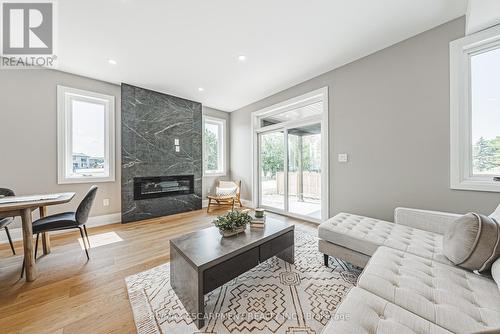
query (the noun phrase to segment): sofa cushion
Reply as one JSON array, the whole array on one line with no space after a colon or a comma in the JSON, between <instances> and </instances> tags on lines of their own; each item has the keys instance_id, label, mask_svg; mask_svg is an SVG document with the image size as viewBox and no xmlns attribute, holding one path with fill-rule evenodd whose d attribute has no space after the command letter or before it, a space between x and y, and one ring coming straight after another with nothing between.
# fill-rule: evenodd
<instances>
[{"instance_id":1,"label":"sofa cushion","mask_svg":"<svg viewBox=\"0 0 500 334\"><path fill-rule=\"evenodd\" d=\"M468 259L474 248L477 241L477 237L480 230L479 226L480 218L473 213L469 213L463 216L462 216L455 221L445 233L443 237L443 252L446 257L455 264L459 264L464 262Z\"/></svg>"},{"instance_id":2,"label":"sofa cushion","mask_svg":"<svg viewBox=\"0 0 500 334\"><path fill-rule=\"evenodd\" d=\"M443 254L456 265L472 270L484 271L490 268L492 263L500 256L500 225L492 218L474 213L469 213L457 219L455 223L450 225L443 238Z\"/></svg>"},{"instance_id":3,"label":"sofa cushion","mask_svg":"<svg viewBox=\"0 0 500 334\"><path fill-rule=\"evenodd\" d=\"M450 332L412 313L373 294L365 290L354 287L349 293L323 331L322 334L369 334L373 333L382 334L420 334L424 333L431 334L450 334Z\"/></svg>"},{"instance_id":4,"label":"sofa cushion","mask_svg":"<svg viewBox=\"0 0 500 334\"><path fill-rule=\"evenodd\" d=\"M367 264L358 282L358 286L371 292L419 316L453 332L460 333L468 333L487 330L500 327L500 291L492 279L478 275L455 266L451 266L386 247L380 247Z\"/></svg>"},{"instance_id":5,"label":"sofa cushion","mask_svg":"<svg viewBox=\"0 0 500 334\"><path fill-rule=\"evenodd\" d=\"M344 213L340 213L320 225L318 229L319 238L364 254L370 256L376 251L379 246L386 246L422 256L427 258L434 259L441 262L451 264L451 263L442 253L442 236L438 234L417 229L403 225L388 222L376 219Z\"/></svg>"}]
</instances>

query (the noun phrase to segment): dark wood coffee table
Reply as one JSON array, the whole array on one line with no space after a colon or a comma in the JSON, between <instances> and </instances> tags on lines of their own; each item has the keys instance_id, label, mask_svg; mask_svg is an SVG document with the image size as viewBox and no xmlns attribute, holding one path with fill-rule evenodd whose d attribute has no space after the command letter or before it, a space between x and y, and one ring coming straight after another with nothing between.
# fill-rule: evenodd
<instances>
[{"instance_id":1,"label":"dark wood coffee table","mask_svg":"<svg viewBox=\"0 0 500 334\"><path fill-rule=\"evenodd\" d=\"M274 256L290 263L294 263L294 226L268 217L264 228L254 228L248 227L246 231L235 236L223 238L216 227L208 228L185 235L170 241L170 282L173 289L189 314L194 320L199 329L204 326L204 321L207 317L204 311L204 295L228 282L262 262Z\"/></svg>"}]
</instances>

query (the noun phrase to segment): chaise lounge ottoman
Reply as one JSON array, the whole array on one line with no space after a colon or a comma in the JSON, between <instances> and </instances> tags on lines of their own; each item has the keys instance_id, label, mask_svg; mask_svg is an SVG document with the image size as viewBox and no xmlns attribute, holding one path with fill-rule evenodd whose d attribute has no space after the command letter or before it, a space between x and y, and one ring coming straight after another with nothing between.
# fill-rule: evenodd
<instances>
[{"instance_id":1,"label":"chaise lounge ottoman","mask_svg":"<svg viewBox=\"0 0 500 334\"><path fill-rule=\"evenodd\" d=\"M395 213L395 223L346 213L340 213L320 225L318 229L319 243L319 249L325 256L325 265L329 256L340 258L363 268L379 246L385 246L431 259L447 264L452 264L442 253L442 241L444 232L448 226L456 220L460 215L429 211L401 208L396 208Z\"/></svg>"}]
</instances>

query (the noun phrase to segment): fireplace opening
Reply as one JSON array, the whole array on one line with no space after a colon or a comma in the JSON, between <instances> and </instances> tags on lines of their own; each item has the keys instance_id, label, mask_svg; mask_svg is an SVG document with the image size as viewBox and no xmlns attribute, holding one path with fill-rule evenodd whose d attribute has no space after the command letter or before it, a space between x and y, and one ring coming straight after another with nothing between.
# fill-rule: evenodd
<instances>
[{"instance_id":1,"label":"fireplace opening","mask_svg":"<svg viewBox=\"0 0 500 334\"><path fill-rule=\"evenodd\" d=\"M151 198L155 198L194 193L194 175L179 175L177 176L167 176L145 177L138 177L134 178L134 200L138 200Z\"/></svg>"}]
</instances>

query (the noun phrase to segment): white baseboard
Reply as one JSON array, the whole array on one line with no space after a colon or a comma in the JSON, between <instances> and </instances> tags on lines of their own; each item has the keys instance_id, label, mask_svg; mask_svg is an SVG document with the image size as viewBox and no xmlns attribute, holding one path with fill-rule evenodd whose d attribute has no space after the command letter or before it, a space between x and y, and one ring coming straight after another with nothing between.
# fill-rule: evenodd
<instances>
[{"instance_id":1,"label":"white baseboard","mask_svg":"<svg viewBox=\"0 0 500 334\"><path fill-rule=\"evenodd\" d=\"M99 216L89 217L88 221L86 225L88 228L94 227L112 224L121 222L121 213L112 213L114 214L103 215ZM19 226L18 228L8 228L12 239L14 241L22 240L22 230ZM0 230L0 244L8 243L8 239L4 229ZM50 233L55 234L67 233L68 231L63 230L61 231L56 231Z\"/></svg>"},{"instance_id":2,"label":"white baseboard","mask_svg":"<svg viewBox=\"0 0 500 334\"><path fill-rule=\"evenodd\" d=\"M94 227L112 224L117 223L121 223L121 213L119 212L117 213L116 213L105 215L90 217L86 225L88 227Z\"/></svg>"}]
</instances>

